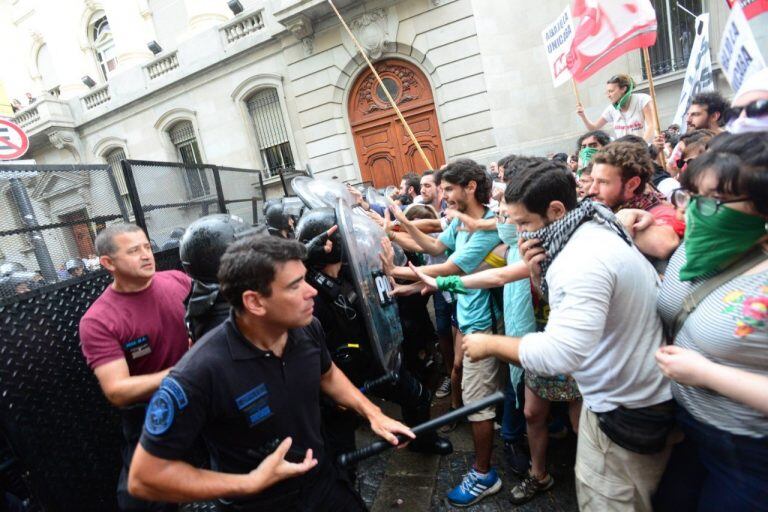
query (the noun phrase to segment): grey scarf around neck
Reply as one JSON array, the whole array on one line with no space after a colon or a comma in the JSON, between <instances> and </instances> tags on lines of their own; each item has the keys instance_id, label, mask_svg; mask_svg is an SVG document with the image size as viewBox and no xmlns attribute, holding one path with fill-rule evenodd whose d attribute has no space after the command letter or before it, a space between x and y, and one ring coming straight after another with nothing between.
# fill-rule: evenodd
<instances>
[{"instance_id":1,"label":"grey scarf around neck","mask_svg":"<svg viewBox=\"0 0 768 512\"><path fill-rule=\"evenodd\" d=\"M585 199L574 209L566 213L564 217L534 232L520 232L519 236L525 240L538 239L545 251L545 258L541 265L541 290L547 296L548 288L545 278L546 273L552 262L567 243L577 228L587 221L594 220L609 227L629 245L633 245L630 235L626 231L610 209L600 203Z\"/></svg>"}]
</instances>

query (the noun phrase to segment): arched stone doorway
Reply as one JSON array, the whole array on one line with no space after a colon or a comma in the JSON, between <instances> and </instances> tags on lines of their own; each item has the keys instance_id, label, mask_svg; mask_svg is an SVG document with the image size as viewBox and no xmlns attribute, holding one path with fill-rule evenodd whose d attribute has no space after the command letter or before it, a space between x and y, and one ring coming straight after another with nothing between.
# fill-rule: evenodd
<instances>
[{"instance_id":1,"label":"arched stone doorway","mask_svg":"<svg viewBox=\"0 0 768 512\"><path fill-rule=\"evenodd\" d=\"M387 99L385 93L369 68L358 76L352 87L349 99L349 118L363 181L371 181L377 188L399 183L402 175L409 172L422 173L427 167ZM438 169L445 161L432 92L428 79L416 66L400 59L388 59L375 63L375 67L434 168Z\"/></svg>"}]
</instances>

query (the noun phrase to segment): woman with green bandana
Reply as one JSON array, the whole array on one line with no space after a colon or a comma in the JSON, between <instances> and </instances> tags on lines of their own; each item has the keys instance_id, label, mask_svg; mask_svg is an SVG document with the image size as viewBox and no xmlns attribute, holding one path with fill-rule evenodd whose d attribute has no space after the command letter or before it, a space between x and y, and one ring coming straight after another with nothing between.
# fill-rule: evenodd
<instances>
[{"instance_id":1,"label":"woman with green bandana","mask_svg":"<svg viewBox=\"0 0 768 512\"><path fill-rule=\"evenodd\" d=\"M577 104L577 113L588 130L598 130L610 122L617 138L629 134L641 136L648 142L653 141L655 134L651 97L646 94L634 92L635 86L634 80L629 75L615 75L606 82L606 94L610 102L597 121L593 122L586 116L584 108L581 104Z\"/></svg>"},{"instance_id":2,"label":"woman with green bandana","mask_svg":"<svg viewBox=\"0 0 768 512\"><path fill-rule=\"evenodd\" d=\"M765 510L768 499L768 328L768 132L729 136L722 139L708 152L692 161L683 177L682 187L673 196L678 208L685 209L686 227L684 241L671 259L659 295L658 310L674 338L674 344L659 349L655 357L663 373L672 380L673 395L678 404L678 421L686 439L676 446L657 494L656 510ZM686 317L678 317L685 303L697 305Z\"/></svg>"}]
</instances>

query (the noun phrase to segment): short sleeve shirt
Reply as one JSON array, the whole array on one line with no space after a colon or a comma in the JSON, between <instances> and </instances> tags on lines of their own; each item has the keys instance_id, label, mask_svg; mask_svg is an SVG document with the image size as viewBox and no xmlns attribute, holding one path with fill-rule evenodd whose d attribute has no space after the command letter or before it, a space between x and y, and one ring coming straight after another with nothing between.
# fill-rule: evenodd
<instances>
[{"instance_id":1,"label":"short sleeve shirt","mask_svg":"<svg viewBox=\"0 0 768 512\"><path fill-rule=\"evenodd\" d=\"M643 113L643 108L652 100L649 95L641 93L636 93L631 95L627 111L619 111L612 105L608 105L601 116L607 122L611 123L614 131L617 138L629 134L643 137L645 129L645 119Z\"/></svg>"},{"instance_id":2,"label":"short sleeve shirt","mask_svg":"<svg viewBox=\"0 0 768 512\"><path fill-rule=\"evenodd\" d=\"M484 259L501 241L496 230L490 231L478 231L471 233L459 229L461 225L459 219L454 219L438 239L451 253L449 260L467 274L471 273L482 263ZM492 299L490 290L478 289L468 290L466 294L459 294L457 302L457 318L460 331L465 334L492 329L493 319L501 319L501 312ZM483 219L494 217L493 211L486 210Z\"/></svg>"},{"instance_id":3,"label":"short sleeve shirt","mask_svg":"<svg viewBox=\"0 0 768 512\"><path fill-rule=\"evenodd\" d=\"M768 270L760 273L741 275L725 283L704 298L686 320L674 341L675 345L697 352L715 363L744 370L768 377L768 277ZM672 391L677 402L699 421L734 434L758 438L768 438L768 415L708 389L672 382ZM687 296L714 276L710 274L688 281L680 281L679 272L686 262L685 243L682 243L671 258L658 296L658 309L663 320L668 326L672 326Z\"/></svg>"},{"instance_id":4,"label":"short sleeve shirt","mask_svg":"<svg viewBox=\"0 0 768 512\"><path fill-rule=\"evenodd\" d=\"M79 330L82 351L91 369L124 357L127 362L130 375L142 375L154 373L172 367L187 351L189 346L188 335L184 321L185 311L184 302L191 290L191 280L185 273L174 271L156 272L149 287L139 292L131 293L116 292L110 285L91 306L80 321Z\"/></svg>"},{"instance_id":5,"label":"short sleeve shirt","mask_svg":"<svg viewBox=\"0 0 768 512\"><path fill-rule=\"evenodd\" d=\"M325 458L320 425L320 379L331 367L331 359L324 341L325 336L319 322L315 318L307 327L290 330L282 358L260 349L242 335L232 314L225 322L205 335L174 368L153 396L149 406L140 442L144 450L157 457L172 460L182 460L200 433L209 447L212 469L222 472L241 474L251 471L288 435L293 441L287 459L296 462L302 460L307 449L312 449L321 467ZM265 499L297 491L315 474L314 469L309 475L284 481L264 491L258 496Z\"/></svg>"}]
</instances>

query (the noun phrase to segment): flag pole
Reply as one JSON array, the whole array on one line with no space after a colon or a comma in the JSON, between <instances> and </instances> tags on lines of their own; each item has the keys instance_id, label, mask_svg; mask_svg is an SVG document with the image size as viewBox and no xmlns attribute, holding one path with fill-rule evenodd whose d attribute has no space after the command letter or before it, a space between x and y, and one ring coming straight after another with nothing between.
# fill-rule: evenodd
<instances>
[{"instance_id":1,"label":"flag pole","mask_svg":"<svg viewBox=\"0 0 768 512\"><path fill-rule=\"evenodd\" d=\"M360 52L365 61L377 80L390 103L407 132L410 138L427 167L427 169L434 169L415 136L389 92L378 73L369 59L366 53L354 35L337 9L332 0L328 0L328 2L350 37Z\"/></svg>"},{"instance_id":2,"label":"flag pole","mask_svg":"<svg viewBox=\"0 0 768 512\"><path fill-rule=\"evenodd\" d=\"M655 127L655 134L656 136L660 135L660 124L656 97L650 63L650 57L648 47L642 48L645 66L645 67L649 85L649 91L652 99ZM666 169L666 159L662 148L659 152L659 157L660 157L662 166Z\"/></svg>"},{"instance_id":3,"label":"flag pole","mask_svg":"<svg viewBox=\"0 0 768 512\"><path fill-rule=\"evenodd\" d=\"M582 105L580 98L580 97L575 79L571 78L571 82L573 90L575 96L577 101L577 105Z\"/></svg>"}]
</instances>

